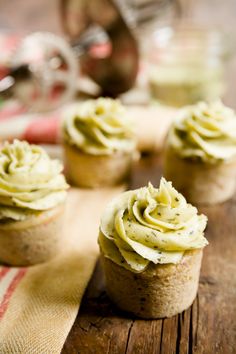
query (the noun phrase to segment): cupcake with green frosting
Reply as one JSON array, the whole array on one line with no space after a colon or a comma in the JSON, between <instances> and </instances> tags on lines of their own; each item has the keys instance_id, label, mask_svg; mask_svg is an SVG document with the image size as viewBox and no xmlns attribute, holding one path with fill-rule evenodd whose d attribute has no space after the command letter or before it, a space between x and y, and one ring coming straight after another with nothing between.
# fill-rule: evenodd
<instances>
[{"instance_id":1,"label":"cupcake with green frosting","mask_svg":"<svg viewBox=\"0 0 236 354\"><path fill-rule=\"evenodd\" d=\"M190 306L196 297L203 249L208 243L204 235L207 219L204 215L199 215L197 209L187 202L185 198L173 188L171 183L162 178L159 188L155 188L150 184L146 187L131 191L125 192L111 202L104 211L100 224L99 243L104 271L106 280L107 292L117 306L140 317L147 318L169 317L181 312Z\"/></svg>"},{"instance_id":2,"label":"cupcake with green frosting","mask_svg":"<svg viewBox=\"0 0 236 354\"><path fill-rule=\"evenodd\" d=\"M66 172L69 180L75 185L85 187L97 187L117 184L125 180L129 173L135 149L134 135L131 122L127 116L124 108L119 101L109 98L101 98L94 100L89 100L83 103L79 103L74 105L66 112L62 127L62 135L65 154Z\"/></svg>"},{"instance_id":3,"label":"cupcake with green frosting","mask_svg":"<svg viewBox=\"0 0 236 354\"><path fill-rule=\"evenodd\" d=\"M33 264L45 261L57 254L60 248L64 206L66 198L68 186L62 173L63 168L61 164L58 160L52 160L42 148L38 146L16 140L12 143L6 142L0 149L0 261L12 265L24 265Z\"/></svg>"},{"instance_id":4,"label":"cupcake with green frosting","mask_svg":"<svg viewBox=\"0 0 236 354\"><path fill-rule=\"evenodd\" d=\"M180 111L179 116L173 124L168 136L165 155L164 170L164 174L166 178L172 181L174 186L191 202L199 204L212 204L225 201L233 196L235 190L236 178L236 116L233 110L225 106L219 101L211 103L207 103L201 102L193 106L189 106Z\"/></svg>"}]
</instances>

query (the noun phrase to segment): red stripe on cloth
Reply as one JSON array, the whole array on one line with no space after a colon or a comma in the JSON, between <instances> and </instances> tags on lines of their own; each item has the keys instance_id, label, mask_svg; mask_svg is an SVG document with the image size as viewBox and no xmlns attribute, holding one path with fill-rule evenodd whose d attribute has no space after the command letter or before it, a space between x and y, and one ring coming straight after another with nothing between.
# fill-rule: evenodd
<instances>
[{"instance_id":1,"label":"red stripe on cloth","mask_svg":"<svg viewBox=\"0 0 236 354\"><path fill-rule=\"evenodd\" d=\"M21 114L26 113L26 108L22 106L11 106L9 107L3 107L0 111L0 121L7 120L7 119L16 118L16 116L20 115Z\"/></svg>"},{"instance_id":2,"label":"red stripe on cloth","mask_svg":"<svg viewBox=\"0 0 236 354\"><path fill-rule=\"evenodd\" d=\"M10 270L11 269L7 267L3 267L0 271L0 281Z\"/></svg>"},{"instance_id":3,"label":"red stripe on cloth","mask_svg":"<svg viewBox=\"0 0 236 354\"><path fill-rule=\"evenodd\" d=\"M8 307L9 302L17 286L22 279L26 273L27 269L25 268L23 268L19 270L13 279L8 288L0 305L0 321Z\"/></svg>"},{"instance_id":4,"label":"red stripe on cloth","mask_svg":"<svg viewBox=\"0 0 236 354\"><path fill-rule=\"evenodd\" d=\"M50 117L40 118L33 120L29 124L24 133L22 139L26 140L31 143L42 143L55 144L58 142L59 134L59 129L60 121L59 116L52 116Z\"/></svg>"}]
</instances>

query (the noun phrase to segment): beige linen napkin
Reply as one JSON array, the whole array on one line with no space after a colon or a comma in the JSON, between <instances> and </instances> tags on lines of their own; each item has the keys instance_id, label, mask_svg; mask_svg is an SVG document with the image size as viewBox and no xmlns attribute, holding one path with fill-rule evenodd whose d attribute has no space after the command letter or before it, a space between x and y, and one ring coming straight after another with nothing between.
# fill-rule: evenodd
<instances>
[{"instance_id":1,"label":"beige linen napkin","mask_svg":"<svg viewBox=\"0 0 236 354\"><path fill-rule=\"evenodd\" d=\"M68 198L66 212L65 245L63 252L51 261L40 265L26 268L16 268L0 267L0 354L56 354L60 352L75 319L85 290L94 269L98 254L97 238L100 216L102 211L111 198L120 193L125 187L97 190L89 190L71 189Z\"/></svg>"}]
</instances>

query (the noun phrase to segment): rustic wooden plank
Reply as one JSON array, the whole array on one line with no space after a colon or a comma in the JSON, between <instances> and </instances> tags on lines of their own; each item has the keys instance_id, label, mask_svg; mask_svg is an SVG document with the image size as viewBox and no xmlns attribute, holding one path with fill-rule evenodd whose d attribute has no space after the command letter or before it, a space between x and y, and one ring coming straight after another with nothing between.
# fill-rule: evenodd
<instances>
[{"instance_id":1,"label":"rustic wooden plank","mask_svg":"<svg viewBox=\"0 0 236 354\"><path fill-rule=\"evenodd\" d=\"M210 207L201 208L201 211L205 213L208 217L207 237L210 244L205 250L200 281L199 294L199 316L196 346L195 353L204 353L205 348L208 348L209 352L216 353L235 353L236 341L236 275L236 245L235 241L236 219L236 198L223 204Z\"/></svg>"},{"instance_id":2,"label":"rustic wooden plank","mask_svg":"<svg viewBox=\"0 0 236 354\"><path fill-rule=\"evenodd\" d=\"M127 343L127 354L140 353L160 353L161 343L162 321L155 321L151 320L147 321L139 320L135 320L131 329L129 339ZM149 339L147 342L147 334Z\"/></svg>"},{"instance_id":3,"label":"rustic wooden plank","mask_svg":"<svg viewBox=\"0 0 236 354\"><path fill-rule=\"evenodd\" d=\"M108 353L113 354L125 353L130 330L133 324L133 319L129 318L115 307L108 298L105 292L104 281L100 264L98 261L94 275L90 283L86 294L85 301L83 301L79 315L64 347L63 353L73 354L76 353Z\"/></svg>"},{"instance_id":4,"label":"rustic wooden plank","mask_svg":"<svg viewBox=\"0 0 236 354\"><path fill-rule=\"evenodd\" d=\"M236 343L236 241L235 231L236 227L236 198L231 201L215 206L201 208L200 211L208 215L209 220L206 235L211 244L205 249L198 296L191 308L179 315L169 319L159 320L150 320L146 321L132 318L115 308L105 293L104 281L99 264L91 281L77 318L64 346L63 354L81 353L86 354L94 353L141 354L163 354L170 353L185 354L189 353L200 354L231 354L235 353ZM147 156L135 165L131 182L131 187L136 188L146 184L149 180L154 184L158 185L161 174L161 158Z\"/></svg>"}]
</instances>

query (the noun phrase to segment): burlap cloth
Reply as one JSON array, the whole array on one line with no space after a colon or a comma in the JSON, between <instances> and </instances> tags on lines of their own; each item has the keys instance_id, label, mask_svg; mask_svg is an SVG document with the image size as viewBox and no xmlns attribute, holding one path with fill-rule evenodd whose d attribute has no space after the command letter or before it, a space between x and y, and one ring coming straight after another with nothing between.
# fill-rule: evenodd
<instances>
[{"instance_id":1,"label":"burlap cloth","mask_svg":"<svg viewBox=\"0 0 236 354\"><path fill-rule=\"evenodd\" d=\"M65 246L63 252L50 262L27 268L16 268L0 267L0 354L53 354L60 353L67 336L75 319L85 290L94 269L98 254L97 238L100 215L102 210L110 199L122 191L124 186L109 189L97 190L86 190L74 189L70 190L67 202L66 215Z\"/></svg>"}]
</instances>

